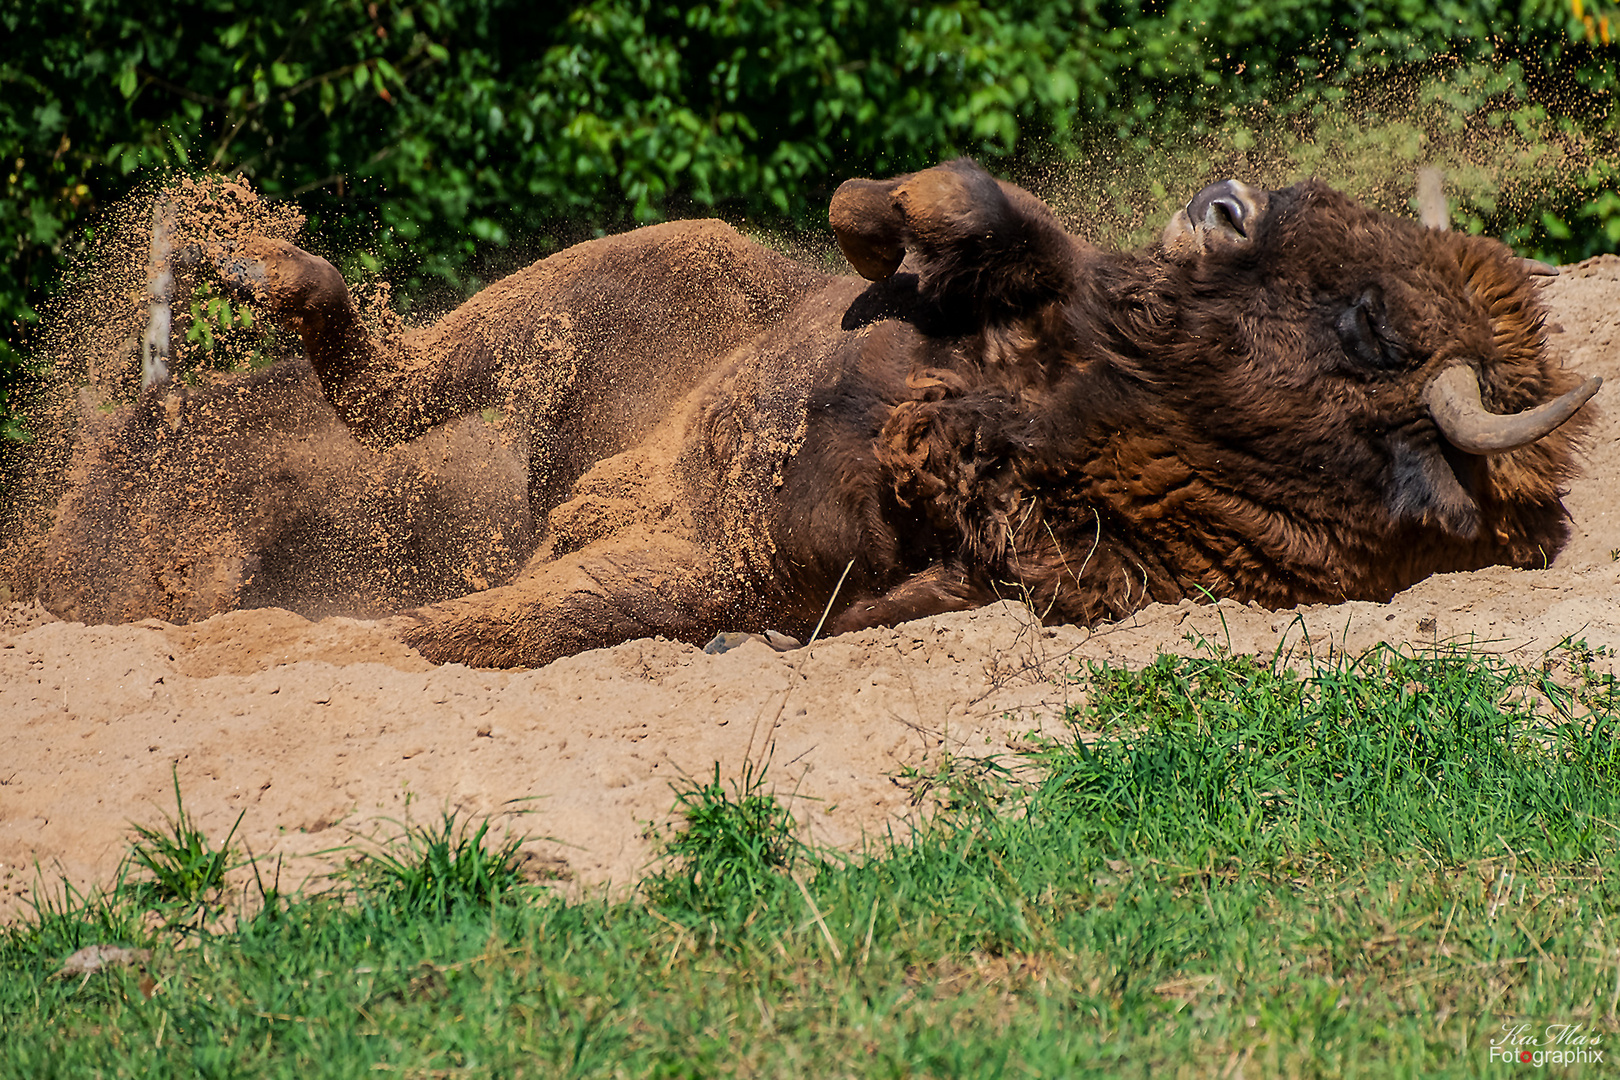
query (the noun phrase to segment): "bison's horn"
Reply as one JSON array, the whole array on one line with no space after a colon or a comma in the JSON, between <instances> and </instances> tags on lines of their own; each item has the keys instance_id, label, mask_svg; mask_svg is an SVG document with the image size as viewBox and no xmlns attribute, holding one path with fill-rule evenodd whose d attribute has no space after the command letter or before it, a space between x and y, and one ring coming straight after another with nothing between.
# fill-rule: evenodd
<instances>
[{"instance_id":1,"label":"bison's horn","mask_svg":"<svg viewBox=\"0 0 1620 1080\"><path fill-rule=\"evenodd\" d=\"M1502 453L1528 445L1546 436L1574 415L1603 385L1600 377L1587 378L1580 386L1542 405L1515 414L1496 414L1487 410L1482 401L1477 375L1469 365L1457 364L1441 372L1426 388L1424 397L1434 421L1451 444L1468 453L1480 455Z\"/></svg>"}]
</instances>

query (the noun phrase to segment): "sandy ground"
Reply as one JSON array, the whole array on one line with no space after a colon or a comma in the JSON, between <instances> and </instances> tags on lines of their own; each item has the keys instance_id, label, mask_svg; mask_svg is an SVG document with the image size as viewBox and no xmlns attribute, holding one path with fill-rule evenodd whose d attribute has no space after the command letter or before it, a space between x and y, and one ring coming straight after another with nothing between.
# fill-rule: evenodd
<instances>
[{"instance_id":1,"label":"sandy ground","mask_svg":"<svg viewBox=\"0 0 1620 1080\"><path fill-rule=\"evenodd\" d=\"M1125 622L1092 629L1044 629L1015 604L830 639L786 655L752 643L718 657L666 640L639 640L523 672L433 666L392 637L387 624L332 617L315 623L279 608L239 611L181 627L160 622L97 627L59 621L35 606L0 609L0 915L14 911L38 881L107 882L126 850L131 821L158 826L173 809L171 770L177 773L188 809L216 841L244 811L237 839L261 860L285 857L284 886L342 858L331 850L397 831L399 820L434 821L443 810L494 816L530 839L524 846L532 871L586 888L633 883L653 858L649 830L669 822L673 783L768 760L770 777L816 843L852 848L904 826L914 812L915 778L951 753L1014 755L1034 733L1067 738L1062 711L1080 695L1069 678L1086 659L1134 665L1211 640L1244 652L1362 650L1376 643L1466 642L1531 662L1570 638L1608 650L1597 665L1612 672L1620 645L1620 421L1620 258L1572 267L1546 285L1559 349L1569 365L1607 379L1586 472L1567 497L1576 535L1552 568L1530 573L1497 568L1429 579L1385 605L1357 603L1272 612L1234 605L1150 607Z\"/></svg>"}]
</instances>

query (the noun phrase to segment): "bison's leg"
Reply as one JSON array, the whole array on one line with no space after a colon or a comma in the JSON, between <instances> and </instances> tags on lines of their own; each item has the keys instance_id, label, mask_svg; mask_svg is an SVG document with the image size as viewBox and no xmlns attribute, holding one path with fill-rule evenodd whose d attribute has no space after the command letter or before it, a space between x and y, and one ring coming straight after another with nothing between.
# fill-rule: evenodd
<instances>
[{"instance_id":1,"label":"bison's leg","mask_svg":"<svg viewBox=\"0 0 1620 1080\"><path fill-rule=\"evenodd\" d=\"M392 445L418 436L437 425L495 404L500 397L499 364L484 339L472 336L445 346L434 355L413 355L406 339L383 340L368 329L343 277L331 263L288 242L253 236L211 260L225 282L267 312L284 320L300 335L308 358L329 401L356 437L373 448Z\"/></svg>"},{"instance_id":2,"label":"bison's leg","mask_svg":"<svg viewBox=\"0 0 1620 1080\"><path fill-rule=\"evenodd\" d=\"M268 312L286 317L304 337L307 351L316 369L338 373L357 364L369 343L341 275L327 262L287 243L255 237L227 242L213 252L211 260L223 281L237 295L256 302ZM183 242L178 210L173 201L161 196L154 204L147 276L148 321L143 340L142 361L143 389L168 382L172 344L175 270L193 267L203 258L203 247L195 241Z\"/></svg>"},{"instance_id":3,"label":"bison's leg","mask_svg":"<svg viewBox=\"0 0 1620 1080\"><path fill-rule=\"evenodd\" d=\"M739 620L735 598L710 570L707 558L697 546L677 534L637 532L633 535L609 537L555 561L532 568L512 584L418 610L402 634L404 640L433 662L456 662L483 667L536 667L565 656L642 637L663 636L700 645Z\"/></svg>"},{"instance_id":4,"label":"bison's leg","mask_svg":"<svg viewBox=\"0 0 1620 1080\"><path fill-rule=\"evenodd\" d=\"M837 634L879 626L889 626L934 615L977 608L1005 598L983 582L941 565L937 565L908 579L880 596L857 601L830 622L828 631Z\"/></svg>"},{"instance_id":5,"label":"bison's leg","mask_svg":"<svg viewBox=\"0 0 1620 1080\"><path fill-rule=\"evenodd\" d=\"M363 442L376 448L411 439L442 423L495 404L500 392L495 351L487 337L464 334L427 350L410 348L409 335L394 335L386 341L369 330L341 274L329 262L290 243L261 236L187 238L174 200L162 196L155 202L148 269L148 322L143 341L142 389L163 385L169 379L175 271L208 262L228 289L266 314L278 317L298 333L323 390L347 426Z\"/></svg>"},{"instance_id":6,"label":"bison's leg","mask_svg":"<svg viewBox=\"0 0 1620 1080\"><path fill-rule=\"evenodd\" d=\"M675 222L581 244L508 276L430 326L399 332L371 332L338 272L330 263L287 242L259 237L227 240L202 249L225 283L267 312L288 321L302 336L306 353L337 413L361 441L377 448L409 439L444 421L490 408L517 421L512 432L533 440L538 502L549 505L590 464L633 445L734 347L777 322L804 293L825 283L825 277L755 244L721 222Z\"/></svg>"},{"instance_id":7,"label":"bison's leg","mask_svg":"<svg viewBox=\"0 0 1620 1080\"><path fill-rule=\"evenodd\" d=\"M1080 250L1044 203L1017 186L997 180L971 160L961 159L925 170L883 181L856 179L844 182L834 196L828 214L841 248L855 269L871 281L895 274L908 250L915 256L921 293L992 321L1022 315L1069 295L1075 283Z\"/></svg>"}]
</instances>

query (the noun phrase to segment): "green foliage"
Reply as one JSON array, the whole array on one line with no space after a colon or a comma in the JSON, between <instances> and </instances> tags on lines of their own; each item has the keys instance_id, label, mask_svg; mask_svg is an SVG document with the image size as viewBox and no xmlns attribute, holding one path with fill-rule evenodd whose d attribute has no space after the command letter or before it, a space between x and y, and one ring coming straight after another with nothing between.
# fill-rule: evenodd
<instances>
[{"instance_id":1,"label":"green foliage","mask_svg":"<svg viewBox=\"0 0 1620 1080\"><path fill-rule=\"evenodd\" d=\"M211 282L201 281L190 302L191 322L187 330L186 341L201 345L205 351L212 352L218 340L230 331L238 329L250 329L254 326L251 310L246 304L233 309L227 296L214 295Z\"/></svg>"},{"instance_id":2,"label":"green foliage","mask_svg":"<svg viewBox=\"0 0 1620 1080\"><path fill-rule=\"evenodd\" d=\"M1611 842L1612 816L1620 806L1609 737L1617 721L1608 684L1579 682L1574 689L1471 654L1410 655L1382 646L1355 660L1317 667L1306 675L1244 658L1161 659L1141 672L1093 671L1091 703L1073 721L1109 732L1094 743L1078 742L1054 760L1053 778L1037 802L1038 813L1074 821L1124 852L1141 846L1177 850L1183 858L1239 859L1246 865L1359 859L1362 844L1388 858L1417 848L1448 864L1475 858L1501 843L1525 857L1572 862L1591 857ZM1530 701L1551 702L1551 719L1530 709Z\"/></svg>"},{"instance_id":3,"label":"green foliage","mask_svg":"<svg viewBox=\"0 0 1620 1080\"><path fill-rule=\"evenodd\" d=\"M465 821L458 822L456 811L445 811L437 825L403 824L400 835L390 844L364 854L349 867L347 876L366 900L366 906L395 918L442 918L461 909L488 909L523 883L518 849L524 838L508 835L497 844L485 843L492 823L485 818L474 829Z\"/></svg>"},{"instance_id":4,"label":"green foliage","mask_svg":"<svg viewBox=\"0 0 1620 1080\"><path fill-rule=\"evenodd\" d=\"M212 280L200 278L188 303L190 317L183 340L192 348L180 350L170 363L180 379L193 378L199 369L245 371L265 366L278 354L277 337L273 324L256 321L248 304L232 302Z\"/></svg>"},{"instance_id":5,"label":"green foliage","mask_svg":"<svg viewBox=\"0 0 1620 1080\"><path fill-rule=\"evenodd\" d=\"M1452 79L1437 105L1444 122L1520 123L1550 110L1572 125L1607 124L1614 79L1611 47L1583 40L1573 13L1547 0L1512 9L1481 1L1440 5L1398 0L1360 6L1183 0L1131 10L1103 0L930 3L908 7L851 0L814 4L589 0L566 6L499 0L271 0L245 13L221 0L194 0L138 13L104 0L38 4L0 6L6 45L0 53L0 146L13 174L0 205L0 223L18 242L6 251L5 309L24 318L90 212L122 194L141 170L176 165L245 174L267 194L300 198L319 233L343 248L363 241L389 268L470 287L478 251L543 234L559 222L601 227L653 219L690 204L815 221L833 185L848 174L901 172L961 152L1012 165L1097 141L1164 149L1171 134L1196 139L1245 109L1307 118L1368 77L1443 75L1456 65L1485 62L1506 80L1485 89Z\"/></svg>"},{"instance_id":6,"label":"green foliage","mask_svg":"<svg viewBox=\"0 0 1620 1080\"><path fill-rule=\"evenodd\" d=\"M133 867L146 873L144 877L127 879L128 894L133 904L162 914L165 925L175 927L200 926L222 909L226 873L242 861L230 844L244 815L240 814L217 850L185 810L176 772L174 779L176 813L172 818L165 815L166 827L161 829L133 824L135 839L128 858Z\"/></svg>"},{"instance_id":7,"label":"green foliage","mask_svg":"<svg viewBox=\"0 0 1620 1080\"><path fill-rule=\"evenodd\" d=\"M717 921L727 926L739 925L755 913L760 904L787 892L785 883L801 851L791 814L766 787L766 767L747 762L741 780L734 781L728 793L717 762L710 782L676 788L676 811L684 826L664 843L667 865L643 885L650 901L675 919L690 923Z\"/></svg>"},{"instance_id":8,"label":"green foliage","mask_svg":"<svg viewBox=\"0 0 1620 1080\"><path fill-rule=\"evenodd\" d=\"M625 0L269 0L248 6L201 0L137 9L109 0L0 0L0 238L0 312L8 326L0 347L0 393L22 378L37 309L102 213L144 179L168 169L242 173L268 196L298 199L317 238L349 262L387 274L406 303L468 294L492 274L588 234L679 214L717 212L792 228L821 227L827 198L843 177L901 172L964 152L1039 185L1103 239L1138 243L1152 235L1158 214L1207 179L1235 170L1277 181L1316 171L1388 206L1405 206L1414 165L1441 163L1451 179L1459 226L1504 236L1527 253L1562 261L1620 247L1620 197L1615 196L1615 58L1605 14L1554 0L1385 0L1351 5L1285 0L1163 0L1133 7L1110 0L930 0L926 3ZM6 438L23 431L0 407Z\"/></svg>"}]
</instances>

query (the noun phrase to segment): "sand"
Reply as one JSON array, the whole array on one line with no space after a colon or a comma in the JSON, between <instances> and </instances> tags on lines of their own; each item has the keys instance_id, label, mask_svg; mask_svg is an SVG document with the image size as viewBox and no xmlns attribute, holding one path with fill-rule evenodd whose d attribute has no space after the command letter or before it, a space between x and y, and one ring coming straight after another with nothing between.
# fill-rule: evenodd
<instances>
[{"instance_id":1,"label":"sand","mask_svg":"<svg viewBox=\"0 0 1620 1080\"><path fill-rule=\"evenodd\" d=\"M1318 605L1274 613L1231 603L1149 607L1123 622L1090 629L1042 627L1016 603L829 639L786 654L756 642L715 657L670 640L639 640L520 672L432 665L398 641L388 620L308 619L277 607L235 611L192 624L80 625L18 603L0 608L0 917L15 913L38 882L107 883L127 850L132 821L157 826L174 810L171 775L178 777L188 811L216 842L241 814L237 842L267 866L281 858L283 886L311 879L404 821L435 822L442 812L496 817L498 827L522 835L531 874L575 891L629 887L653 865L656 831L670 827L673 783L742 776L746 762L767 762L769 782L799 819L808 842L852 850L905 830L918 813L926 776L950 755L1014 759L1037 738L1075 738L1063 715L1084 689L1073 677L1088 660L1132 665L1217 644L1243 653L1361 651L1383 641L1416 647L1459 642L1532 664L1571 639L1596 649L1598 670L1613 672L1620 643L1620 441L1613 395L1620 392L1620 259L1606 257L1571 268L1544 286L1554 317L1553 346L1573 368L1607 379L1585 471L1567 496L1575 536L1549 570L1494 569L1431 578L1385 604Z\"/></svg>"}]
</instances>

